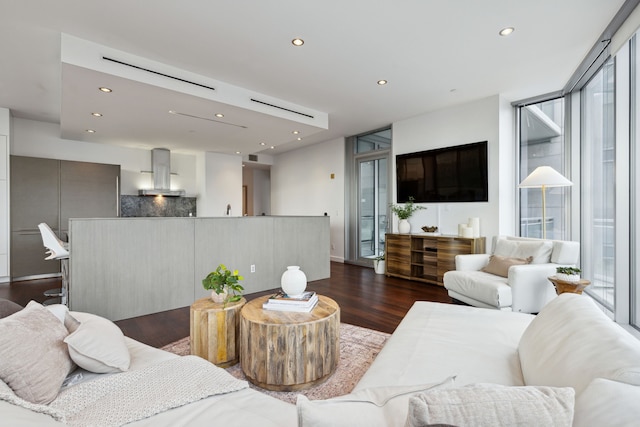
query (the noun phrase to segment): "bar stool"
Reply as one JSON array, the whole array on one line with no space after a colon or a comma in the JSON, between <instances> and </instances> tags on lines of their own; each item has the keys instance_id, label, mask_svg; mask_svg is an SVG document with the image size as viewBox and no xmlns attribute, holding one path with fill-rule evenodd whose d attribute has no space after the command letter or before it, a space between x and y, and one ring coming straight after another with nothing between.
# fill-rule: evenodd
<instances>
[{"instance_id":1,"label":"bar stool","mask_svg":"<svg viewBox=\"0 0 640 427\"><path fill-rule=\"evenodd\" d=\"M58 296L61 298L54 298L44 301L44 305L56 303L67 304L68 300L69 273L68 268L69 255L68 244L60 240L52 230L45 222L38 225L40 230L44 247L48 249L47 253L48 255L45 260L61 260L62 278L62 288L58 290L58 289L49 290L45 292L45 296Z\"/></svg>"}]
</instances>

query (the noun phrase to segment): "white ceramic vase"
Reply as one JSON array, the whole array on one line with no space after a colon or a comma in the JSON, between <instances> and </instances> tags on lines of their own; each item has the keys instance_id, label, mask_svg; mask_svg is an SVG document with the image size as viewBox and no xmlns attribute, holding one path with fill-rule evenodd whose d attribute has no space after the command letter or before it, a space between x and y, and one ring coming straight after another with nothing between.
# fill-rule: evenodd
<instances>
[{"instance_id":1,"label":"white ceramic vase","mask_svg":"<svg viewBox=\"0 0 640 427\"><path fill-rule=\"evenodd\" d=\"M407 219L400 219L398 223L398 229L399 233L403 234L407 234L410 233L411 229L411 225Z\"/></svg>"},{"instance_id":2,"label":"white ceramic vase","mask_svg":"<svg viewBox=\"0 0 640 427\"><path fill-rule=\"evenodd\" d=\"M282 274L281 279L281 286L284 293L290 296L294 297L299 296L305 291L307 283L307 279L305 273L301 271L299 266L288 266L286 271Z\"/></svg>"},{"instance_id":3,"label":"white ceramic vase","mask_svg":"<svg viewBox=\"0 0 640 427\"><path fill-rule=\"evenodd\" d=\"M386 261L384 260L374 260L374 269L376 274L385 274L386 272Z\"/></svg>"},{"instance_id":4,"label":"white ceramic vase","mask_svg":"<svg viewBox=\"0 0 640 427\"><path fill-rule=\"evenodd\" d=\"M211 297L212 301L216 303L224 303L228 295L228 292L227 294L226 290L219 294L216 293L215 290L212 290Z\"/></svg>"}]
</instances>

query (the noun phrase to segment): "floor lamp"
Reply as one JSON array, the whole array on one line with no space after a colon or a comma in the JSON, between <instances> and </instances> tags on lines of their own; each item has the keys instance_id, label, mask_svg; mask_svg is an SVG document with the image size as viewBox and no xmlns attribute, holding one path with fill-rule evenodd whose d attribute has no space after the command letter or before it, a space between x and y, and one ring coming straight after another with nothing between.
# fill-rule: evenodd
<instances>
[{"instance_id":1,"label":"floor lamp","mask_svg":"<svg viewBox=\"0 0 640 427\"><path fill-rule=\"evenodd\" d=\"M539 166L519 184L519 188L541 188L542 194L542 223L543 239L546 239L546 202L545 191L547 187L560 187L571 186L574 184L550 166Z\"/></svg>"}]
</instances>

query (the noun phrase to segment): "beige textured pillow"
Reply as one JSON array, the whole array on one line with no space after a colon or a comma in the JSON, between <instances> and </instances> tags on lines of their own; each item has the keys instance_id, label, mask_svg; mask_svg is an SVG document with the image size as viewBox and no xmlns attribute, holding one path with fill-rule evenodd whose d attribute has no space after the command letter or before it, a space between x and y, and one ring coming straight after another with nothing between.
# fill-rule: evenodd
<instances>
[{"instance_id":1,"label":"beige textured pillow","mask_svg":"<svg viewBox=\"0 0 640 427\"><path fill-rule=\"evenodd\" d=\"M431 389L452 387L455 377L451 377L439 383L424 385L379 387L365 389L332 399L310 401L303 395L298 395L296 406L298 414L298 427L403 427L406 419L409 398L413 394Z\"/></svg>"},{"instance_id":2,"label":"beige textured pillow","mask_svg":"<svg viewBox=\"0 0 640 427\"><path fill-rule=\"evenodd\" d=\"M574 391L571 387L562 388L525 386L519 387L488 384L478 384L459 388L432 390L410 397L406 427L415 427L436 424L448 424L464 426L503 426L536 427L540 426L571 427L573 421L574 401Z\"/></svg>"},{"instance_id":3,"label":"beige textured pillow","mask_svg":"<svg viewBox=\"0 0 640 427\"><path fill-rule=\"evenodd\" d=\"M100 373L116 373L128 370L130 363L130 355L121 330L112 322L105 318L87 313L73 312L72 316L81 323L76 330L67 336L63 341L68 344L70 357L77 365L91 372Z\"/></svg>"},{"instance_id":4,"label":"beige textured pillow","mask_svg":"<svg viewBox=\"0 0 640 427\"><path fill-rule=\"evenodd\" d=\"M46 404L55 399L65 378L72 368L72 363L66 346L62 340L69 334L63 324L48 310L32 300L23 310L0 320L0 377L14 392L19 397L32 403Z\"/></svg>"},{"instance_id":5,"label":"beige textured pillow","mask_svg":"<svg viewBox=\"0 0 640 427\"><path fill-rule=\"evenodd\" d=\"M482 270L482 271L503 277L508 277L508 271L511 266L515 265L519 265L530 264L533 258L531 256L525 259L519 258L506 257L497 255L491 255L488 264Z\"/></svg>"}]
</instances>

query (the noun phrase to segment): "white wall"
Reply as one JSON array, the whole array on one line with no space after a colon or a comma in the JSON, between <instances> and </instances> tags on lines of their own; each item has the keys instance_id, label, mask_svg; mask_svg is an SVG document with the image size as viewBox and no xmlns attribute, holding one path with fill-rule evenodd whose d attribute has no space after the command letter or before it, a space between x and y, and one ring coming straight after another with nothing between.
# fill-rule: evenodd
<instances>
[{"instance_id":1,"label":"white wall","mask_svg":"<svg viewBox=\"0 0 640 427\"><path fill-rule=\"evenodd\" d=\"M9 221L10 215L9 178L10 171L9 166L9 149L12 129L10 111L5 108L0 108L0 282L6 282L10 280L9 276L10 254L10 225Z\"/></svg>"},{"instance_id":2,"label":"white wall","mask_svg":"<svg viewBox=\"0 0 640 427\"><path fill-rule=\"evenodd\" d=\"M515 187L513 168L514 158L513 119L504 108L504 102L498 95L481 100L437 111L394 123L392 151L393 156L400 154L484 141L488 141L489 202L464 203L420 204L428 208L418 211L411 217L412 231L419 231L423 225L437 225L443 234L458 234L458 223L467 223L469 217L480 217L481 227L481 235L489 238L499 233L513 234L513 195ZM392 200L396 200L395 162L392 162L393 171ZM397 232L397 217L391 226ZM500 199L504 194L505 198L504 204ZM509 127L502 130L501 126Z\"/></svg>"},{"instance_id":3,"label":"white wall","mask_svg":"<svg viewBox=\"0 0 640 427\"><path fill-rule=\"evenodd\" d=\"M204 177L198 182L201 196L198 202L198 216L215 217L226 216L227 205L231 205L231 216L242 216L242 157L235 155L231 155L209 152L199 155L197 164L199 177Z\"/></svg>"},{"instance_id":4,"label":"white wall","mask_svg":"<svg viewBox=\"0 0 640 427\"><path fill-rule=\"evenodd\" d=\"M253 214L257 216L263 213L266 215L271 215L271 183L270 170L260 169L253 169Z\"/></svg>"},{"instance_id":5,"label":"white wall","mask_svg":"<svg viewBox=\"0 0 640 427\"><path fill-rule=\"evenodd\" d=\"M23 119L13 118L12 123L11 155L57 159L61 160L82 161L121 165L121 194L137 195L140 188L153 188L153 174L140 172L151 170L151 150L135 149L114 146L61 139L59 125L50 123ZM198 196L196 181L196 156L183 154L171 153L171 170L178 175L171 175L171 189L185 189L187 196L194 197Z\"/></svg>"},{"instance_id":6,"label":"white wall","mask_svg":"<svg viewBox=\"0 0 640 427\"><path fill-rule=\"evenodd\" d=\"M331 249L331 259L335 261L344 261L344 233L345 229L344 210L344 181L345 159L344 152L345 139L339 138L280 154L275 159L271 171L271 209L273 215L303 215L315 216L322 215L326 212L330 217ZM334 174L333 180L330 174Z\"/></svg>"}]
</instances>

